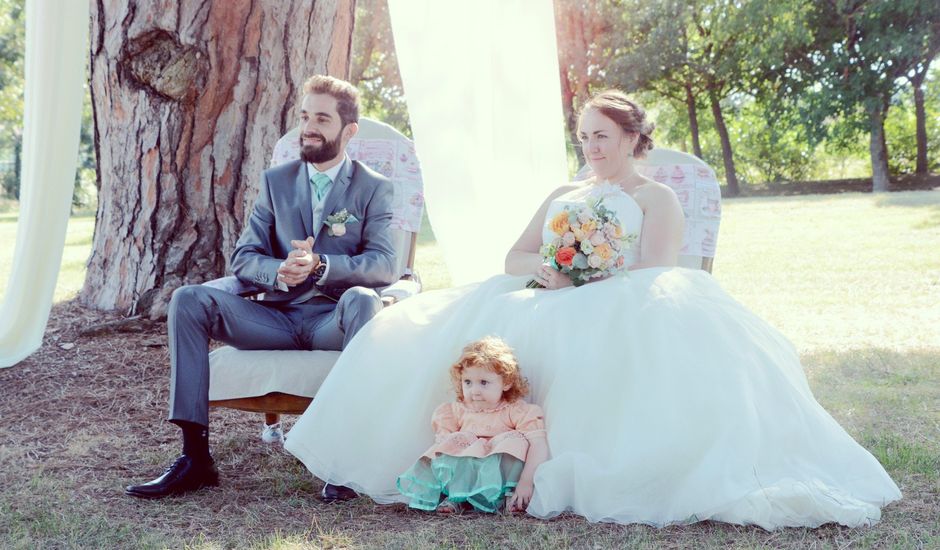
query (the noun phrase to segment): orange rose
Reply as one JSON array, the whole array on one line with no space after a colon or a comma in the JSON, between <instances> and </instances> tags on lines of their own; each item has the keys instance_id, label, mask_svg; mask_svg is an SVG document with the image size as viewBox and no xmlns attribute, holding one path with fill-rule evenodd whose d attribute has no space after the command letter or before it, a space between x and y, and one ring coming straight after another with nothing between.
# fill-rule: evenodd
<instances>
[{"instance_id":1,"label":"orange rose","mask_svg":"<svg viewBox=\"0 0 940 550\"><path fill-rule=\"evenodd\" d=\"M568 212L562 211L555 215L549 223L550 228L556 235L562 235L568 231L569 231Z\"/></svg>"},{"instance_id":2,"label":"orange rose","mask_svg":"<svg viewBox=\"0 0 940 550\"><path fill-rule=\"evenodd\" d=\"M594 253L601 257L605 261L610 259L613 255L613 251L609 244L605 243L594 247Z\"/></svg>"},{"instance_id":3,"label":"orange rose","mask_svg":"<svg viewBox=\"0 0 940 550\"><path fill-rule=\"evenodd\" d=\"M561 266L570 266L576 253L576 249L573 247L563 247L558 249L555 255L555 261Z\"/></svg>"}]
</instances>

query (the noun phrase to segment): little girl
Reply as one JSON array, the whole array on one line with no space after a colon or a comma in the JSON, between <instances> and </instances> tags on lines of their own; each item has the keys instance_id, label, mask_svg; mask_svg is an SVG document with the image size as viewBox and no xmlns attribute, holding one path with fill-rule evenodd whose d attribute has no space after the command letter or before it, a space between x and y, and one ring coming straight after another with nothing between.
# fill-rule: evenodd
<instances>
[{"instance_id":1,"label":"little girl","mask_svg":"<svg viewBox=\"0 0 940 550\"><path fill-rule=\"evenodd\" d=\"M454 513L470 506L485 512L496 512L509 492L513 494L505 506L509 512L525 511L533 492L533 477L538 466L548 458L548 450L542 408L522 401L529 389L511 349L505 342L495 337L485 337L466 346L457 362L450 369L457 400L440 405L432 414L432 426L437 440L412 467L398 478L397 485L402 494L411 498L409 506L423 510L436 510L441 513Z\"/></svg>"}]
</instances>

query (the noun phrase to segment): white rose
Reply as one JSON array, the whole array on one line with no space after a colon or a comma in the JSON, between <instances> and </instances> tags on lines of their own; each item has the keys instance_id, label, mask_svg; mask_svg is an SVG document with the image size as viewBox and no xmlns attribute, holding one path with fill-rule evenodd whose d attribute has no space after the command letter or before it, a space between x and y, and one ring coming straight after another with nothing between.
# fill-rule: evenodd
<instances>
[{"instance_id":1,"label":"white rose","mask_svg":"<svg viewBox=\"0 0 940 550\"><path fill-rule=\"evenodd\" d=\"M606 243L606 239L601 231L597 231L591 236L590 241L592 245L597 246Z\"/></svg>"},{"instance_id":2,"label":"white rose","mask_svg":"<svg viewBox=\"0 0 940 550\"><path fill-rule=\"evenodd\" d=\"M598 268L603 262L602 258L596 254L590 254L588 257L588 265L592 268Z\"/></svg>"},{"instance_id":3,"label":"white rose","mask_svg":"<svg viewBox=\"0 0 940 550\"><path fill-rule=\"evenodd\" d=\"M339 223L335 223L331 225L331 230L334 236L340 237L346 234L346 229L345 224Z\"/></svg>"},{"instance_id":4,"label":"white rose","mask_svg":"<svg viewBox=\"0 0 940 550\"><path fill-rule=\"evenodd\" d=\"M564 234L561 238L564 246L572 246L576 240L574 232L569 231Z\"/></svg>"},{"instance_id":5,"label":"white rose","mask_svg":"<svg viewBox=\"0 0 940 550\"><path fill-rule=\"evenodd\" d=\"M586 240L581 242L580 248L581 252L585 254L591 254L595 247L591 244L590 240Z\"/></svg>"}]
</instances>

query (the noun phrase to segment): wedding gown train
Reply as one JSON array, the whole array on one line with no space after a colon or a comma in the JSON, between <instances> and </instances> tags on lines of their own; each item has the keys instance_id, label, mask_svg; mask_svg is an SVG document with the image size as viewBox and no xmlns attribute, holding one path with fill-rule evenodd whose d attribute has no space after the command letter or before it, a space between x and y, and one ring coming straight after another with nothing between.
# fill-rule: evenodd
<instances>
[{"instance_id":1,"label":"wedding gown train","mask_svg":"<svg viewBox=\"0 0 940 550\"><path fill-rule=\"evenodd\" d=\"M529 513L545 519L570 510L592 521L662 525L708 520L757 525L767 529L785 526L817 526L831 521L852 527L879 521L882 506L901 497L900 491L876 459L848 435L813 398L795 349L787 339L724 292L707 272L678 268L650 268L573 288L549 290L523 288L530 277L497 276L477 284L421 294L381 312L349 344L311 405L289 433L285 445L317 478L351 487L382 503L407 501L396 489L396 480L434 440L429 419L436 406L453 398L448 369L466 343L492 333L512 345L531 388L530 401L544 407L551 458L538 469ZM628 232L640 233L644 214L638 204L618 187L600 184L582 187L555 200L549 210L548 219L567 205L583 205L588 197L604 199Z\"/></svg>"}]
</instances>

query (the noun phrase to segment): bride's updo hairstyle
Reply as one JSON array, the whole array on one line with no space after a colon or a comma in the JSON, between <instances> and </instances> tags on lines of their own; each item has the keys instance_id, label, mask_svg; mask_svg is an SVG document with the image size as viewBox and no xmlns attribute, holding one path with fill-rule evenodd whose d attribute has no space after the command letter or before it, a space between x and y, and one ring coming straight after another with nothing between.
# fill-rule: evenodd
<instances>
[{"instance_id":1,"label":"bride's updo hairstyle","mask_svg":"<svg viewBox=\"0 0 940 550\"><path fill-rule=\"evenodd\" d=\"M639 138L633 152L633 157L642 158L646 156L646 152L653 149L653 141L651 135L655 128L655 124L648 120L645 110L626 96L622 91L611 89L596 93L581 109L581 113L591 109L595 109L608 118L614 121L624 132L637 134Z\"/></svg>"},{"instance_id":2,"label":"bride's updo hairstyle","mask_svg":"<svg viewBox=\"0 0 940 550\"><path fill-rule=\"evenodd\" d=\"M504 384L512 386L503 392L503 399L507 402L512 403L528 394L528 385L520 370L512 349L500 338L493 336L488 336L464 346L460 357L450 370L452 380L457 397L462 403L464 399L462 379L464 368L479 367L497 374L502 378Z\"/></svg>"}]
</instances>

